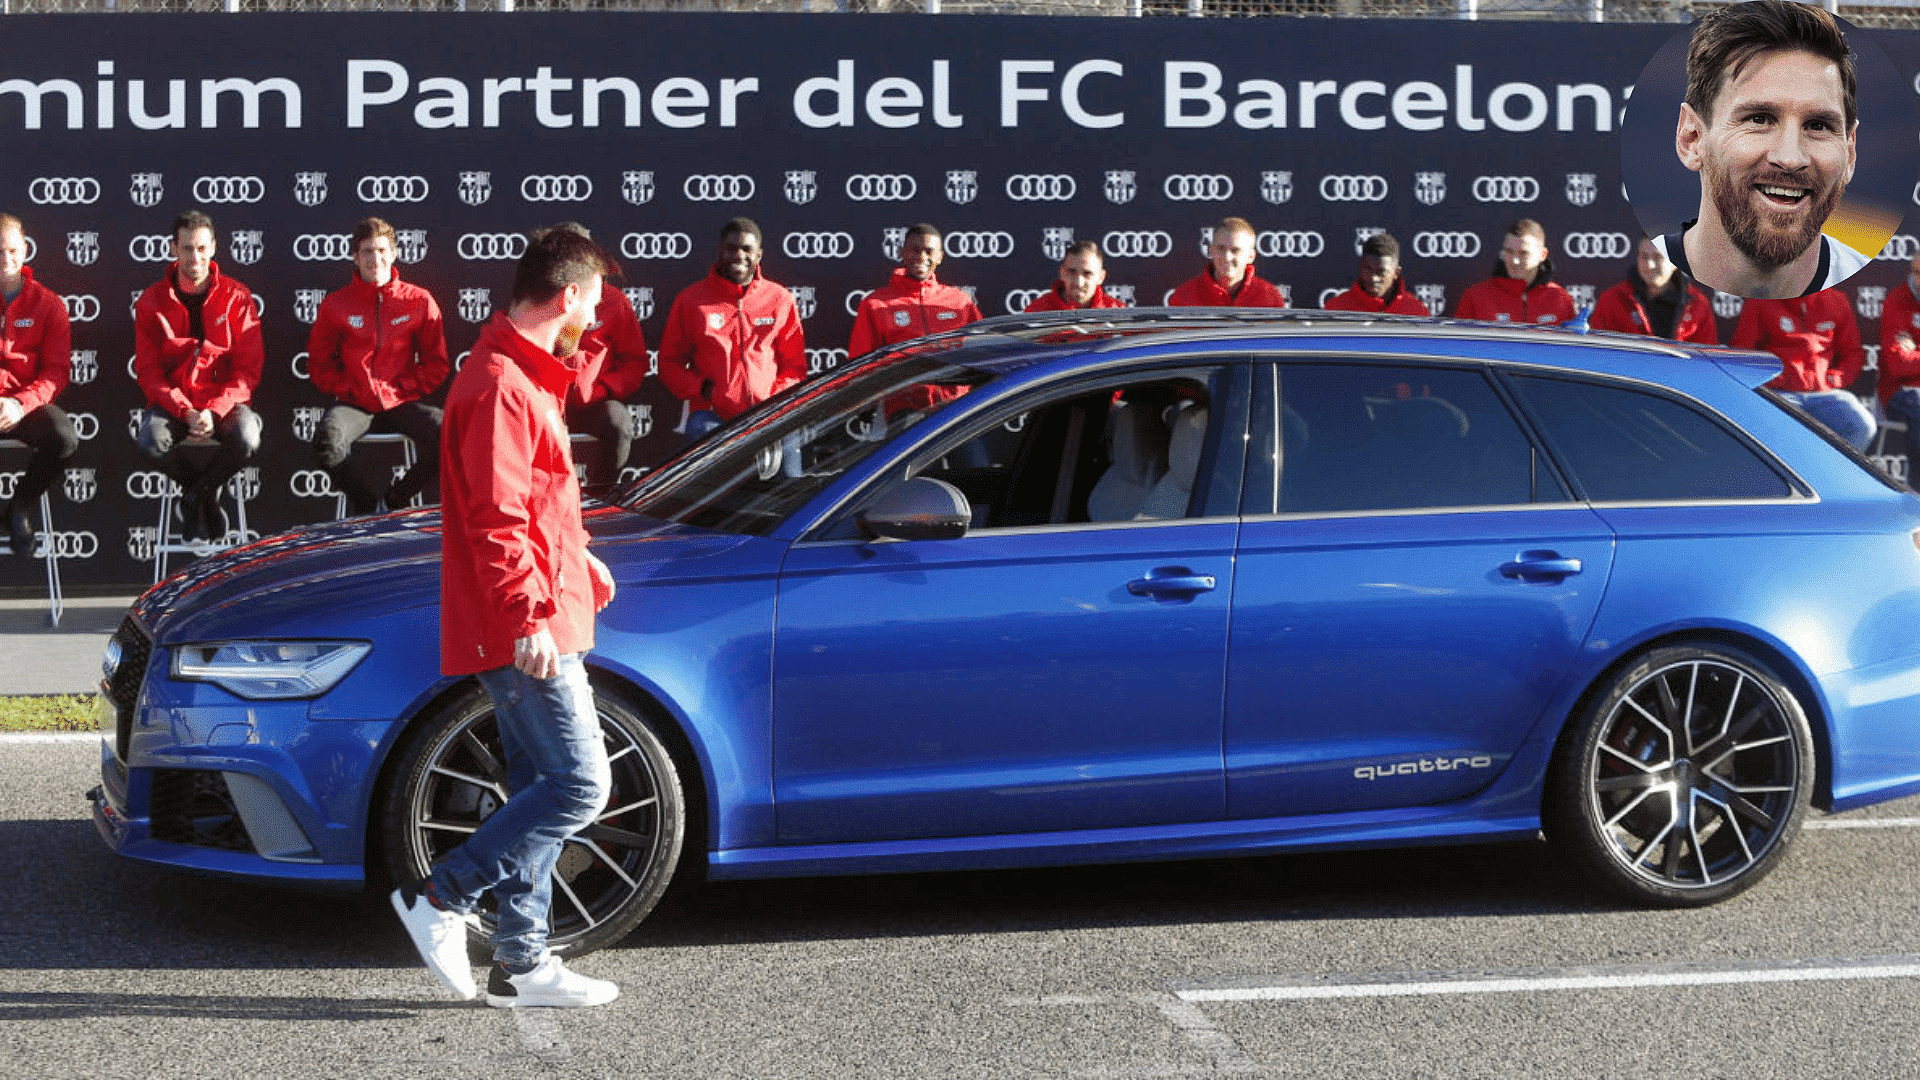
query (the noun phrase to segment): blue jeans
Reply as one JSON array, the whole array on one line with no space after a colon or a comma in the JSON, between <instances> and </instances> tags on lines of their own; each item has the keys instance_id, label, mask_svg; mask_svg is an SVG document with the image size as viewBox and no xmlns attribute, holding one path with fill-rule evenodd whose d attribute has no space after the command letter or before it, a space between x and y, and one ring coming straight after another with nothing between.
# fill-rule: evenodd
<instances>
[{"instance_id":1,"label":"blue jeans","mask_svg":"<svg viewBox=\"0 0 1920 1080\"><path fill-rule=\"evenodd\" d=\"M566 840L599 816L611 791L610 769L586 673L578 653L561 656L558 674L550 679L536 679L510 666L481 673L478 677L495 706L512 796L433 869L432 880L436 895L450 907L469 912L490 888L499 906L494 941L495 959L508 964L535 964L546 951L553 871Z\"/></svg>"},{"instance_id":2,"label":"blue jeans","mask_svg":"<svg viewBox=\"0 0 1920 1080\"><path fill-rule=\"evenodd\" d=\"M1860 451L1865 452L1872 439L1877 426L1872 411L1855 395L1845 389L1813 392L1782 392L1781 396L1794 401L1808 414Z\"/></svg>"},{"instance_id":3,"label":"blue jeans","mask_svg":"<svg viewBox=\"0 0 1920 1080\"><path fill-rule=\"evenodd\" d=\"M1896 390L1886 402L1886 412L1893 418L1906 423L1905 444L1904 452L1908 455L1910 471L1915 465L1920 465L1920 388L1909 386Z\"/></svg>"}]
</instances>

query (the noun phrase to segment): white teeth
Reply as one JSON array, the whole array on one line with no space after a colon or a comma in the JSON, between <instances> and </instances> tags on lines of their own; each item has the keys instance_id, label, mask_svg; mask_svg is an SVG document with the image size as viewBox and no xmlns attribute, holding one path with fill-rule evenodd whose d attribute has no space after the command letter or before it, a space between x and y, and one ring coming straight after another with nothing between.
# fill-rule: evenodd
<instances>
[{"instance_id":1,"label":"white teeth","mask_svg":"<svg viewBox=\"0 0 1920 1080\"><path fill-rule=\"evenodd\" d=\"M1804 189L1790 188L1767 185L1760 185L1759 190L1764 194L1782 198L1798 198L1807 193Z\"/></svg>"}]
</instances>

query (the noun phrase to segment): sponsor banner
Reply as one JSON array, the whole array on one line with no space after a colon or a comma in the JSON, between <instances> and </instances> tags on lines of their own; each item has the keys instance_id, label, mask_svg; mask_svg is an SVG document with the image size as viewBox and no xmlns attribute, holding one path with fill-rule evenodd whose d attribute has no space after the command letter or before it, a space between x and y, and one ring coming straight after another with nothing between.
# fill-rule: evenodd
<instances>
[{"instance_id":1,"label":"sponsor banner","mask_svg":"<svg viewBox=\"0 0 1920 1080\"><path fill-rule=\"evenodd\" d=\"M1624 199L1618 143L1631 85L1675 26L1388 20L1103 20L1094 38L1081 18L945 16L886 25L797 14L517 13L510 37L480 18L448 21L429 36L404 12L190 17L200 67L186 73L153 46L153 18L10 14L8 76L0 82L0 134L34 151L0 174L0 197L40 240L35 273L63 299L74 329L75 375L60 404L86 421L86 441L62 478L58 554L85 561L90 583L143 583L162 479L133 445L144 401L125 364L134 351L131 303L172 261L171 216L192 205L214 217L221 269L254 290L268 358L253 404L264 420L263 446L244 485L250 527L264 533L331 516L335 500L312 445L331 401L311 384L307 338L323 297L351 280L350 229L369 214L394 224L403 276L439 299L452 357L464 357L487 321L510 304L513 267L534 227L578 221L623 263L622 293L656 346L676 294L709 272L722 222L747 215L763 228L764 274L794 290L813 374L841 368L858 302L886 281L909 226L925 220L946 231L942 280L970 289L989 315L1019 310L1047 289L1068 246L1092 239L1108 253L1107 291L1127 304L1155 304L1204 267L1206 237L1224 216L1245 217L1255 230L1258 272L1299 303L1315 304L1352 283L1360 243L1379 231L1398 238L1409 288L1442 313L1492 270L1506 225L1523 216L1544 223L1557 278L1586 298L1626 277L1639 226ZM636 475L665 459L683 440L683 407L650 378L634 398ZM1847 292L1872 341L1880 311L1919 247L1910 221ZM1872 32L1909 79L1920 66L1920 32ZM0 564L0 586L33 584L32 565ZM370 447L368 476L385 476L393 447ZM1715 297L1724 339L1740 304ZM637 37L666 46L636 55Z\"/></svg>"}]
</instances>

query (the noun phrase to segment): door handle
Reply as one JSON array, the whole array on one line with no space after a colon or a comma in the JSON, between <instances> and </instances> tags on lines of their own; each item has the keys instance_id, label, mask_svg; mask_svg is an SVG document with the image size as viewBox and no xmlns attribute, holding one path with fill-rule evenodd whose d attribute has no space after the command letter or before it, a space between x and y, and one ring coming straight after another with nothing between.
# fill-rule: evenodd
<instances>
[{"instance_id":1,"label":"door handle","mask_svg":"<svg viewBox=\"0 0 1920 1080\"><path fill-rule=\"evenodd\" d=\"M1216 588L1217 581L1214 575L1197 574L1184 566L1155 567L1143 577L1129 581L1126 588L1134 596L1150 596L1157 599L1178 598L1184 599Z\"/></svg>"},{"instance_id":2,"label":"door handle","mask_svg":"<svg viewBox=\"0 0 1920 1080\"><path fill-rule=\"evenodd\" d=\"M1522 552L1516 560L1502 564L1499 569L1503 576L1527 581L1545 580L1557 582L1569 576L1582 572L1583 566L1581 559L1560 556L1557 552L1546 550Z\"/></svg>"}]
</instances>

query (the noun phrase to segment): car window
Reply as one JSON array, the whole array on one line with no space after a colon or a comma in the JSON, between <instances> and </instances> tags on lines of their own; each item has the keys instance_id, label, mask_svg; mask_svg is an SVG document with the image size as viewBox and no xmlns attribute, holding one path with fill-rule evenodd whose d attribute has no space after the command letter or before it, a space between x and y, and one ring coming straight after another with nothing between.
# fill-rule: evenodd
<instances>
[{"instance_id":1,"label":"car window","mask_svg":"<svg viewBox=\"0 0 1920 1080\"><path fill-rule=\"evenodd\" d=\"M1351 364L1282 363L1272 368L1272 384L1256 429L1268 433L1254 445L1264 465L1249 476L1250 491L1266 479L1273 504L1281 513L1325 513L1424 508L1515 505L1567 501L1568 492L1539 454L1492 383L1480 371L1440 367Z\"/></svg>"},{"instance_id":2,"label":"car window","mask_svg":"<svg viewBox=\"0 0 1920 1080\"><path fill-rule=\"evenodd\" d=\"M1548 443L1586 499L1604 502L1782 498L1794 493L1789 481L1730 427L1675 397L1614 384L1534 376L1515 376L1513 382Z\"/></svg>"}]
</instances>

